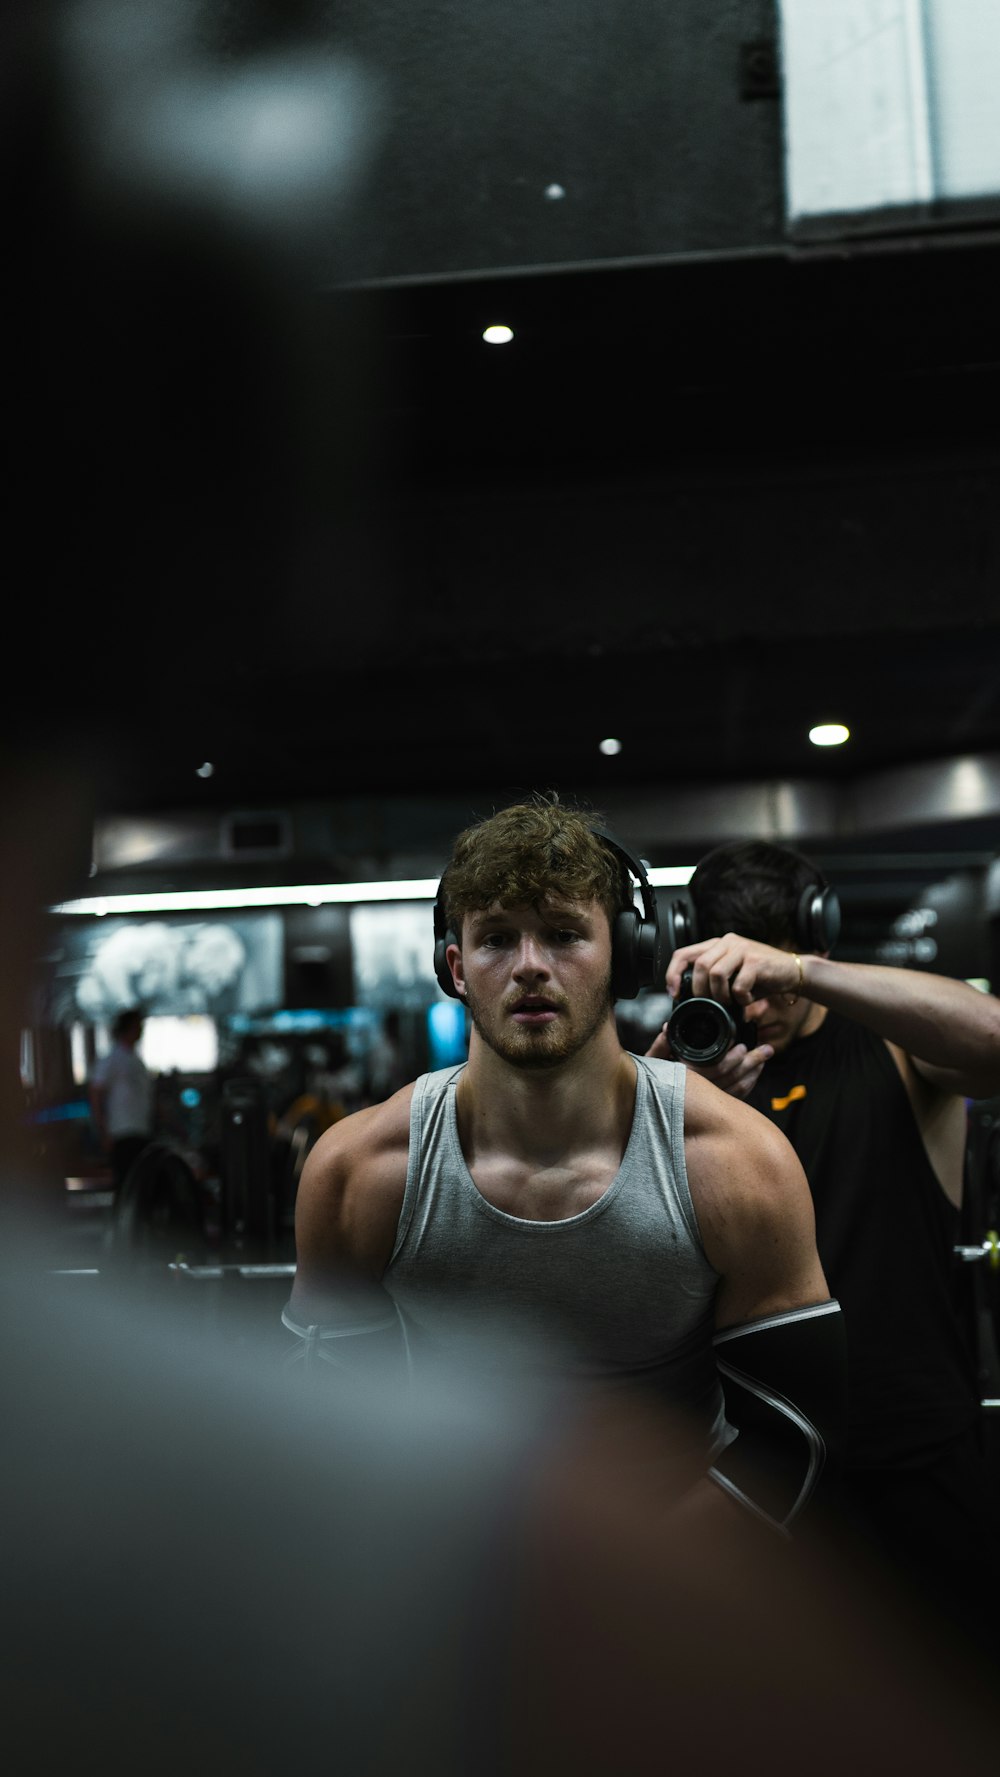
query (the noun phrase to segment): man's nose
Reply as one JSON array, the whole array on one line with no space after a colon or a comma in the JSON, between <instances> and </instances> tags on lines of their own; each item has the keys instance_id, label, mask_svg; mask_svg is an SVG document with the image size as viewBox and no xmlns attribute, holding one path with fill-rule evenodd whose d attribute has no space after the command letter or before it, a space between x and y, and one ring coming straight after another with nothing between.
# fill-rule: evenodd
<instances>
[{"instance_id":1,"label":"man's nose","mask_svg":"<svg viewBox=\"0 0 1000 1777\"><path fill-rule=\"evenodd\" d=\"M544 947L539 944L538 940L525 934L518 943L514 966L515 978L544 975L548 973L548 964Z\"/></svg>"}]
</instances>

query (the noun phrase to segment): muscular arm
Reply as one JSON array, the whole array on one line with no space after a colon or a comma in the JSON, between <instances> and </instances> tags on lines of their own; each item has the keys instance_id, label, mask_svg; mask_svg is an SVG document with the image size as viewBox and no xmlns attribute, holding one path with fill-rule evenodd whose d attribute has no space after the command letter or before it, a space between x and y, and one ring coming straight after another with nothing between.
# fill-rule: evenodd
<instances>
[{"instance_id":1,"label":"muscular arm","mask_svg":"<svg viewBox=\"0 0 1000 1777\"><path fill-rule=\"evenodd\" d=\"M984 994L962 982L935 974L878 965L844 963L818 955L802 956L804 994L813 1001L857 1020L908 1055L920 1077L945 1092L973 1098L990 1097L1000 1092L1000 1002L992 994Z\"/></svg>"},{"instance_id":2,"label":"muscular arm","mask_svg":"<svg viewBox=\"0 0 1000 1777\"><path fill-rule=\"evenodd\" d=\"M305 1162L296 1201L296 1273L287 1315L297 1326L341 1329L346 1333L377 1329L395 1314L380 1281L392 1251L404 1192L407 1164L411 1086L385 1103L357 1112L334 1125L316 1143Z\"/></svg>"},{"instance_id":3,"label":"muscular arm","mask_svg":"<svg viewBox=\"0 0 1000 1777\"><path fill-rule=\"evenodd\" d=\"M819 954L802 954L801 967L793 954L731 933L676 950L667 968L666 989L676 997L684 968L693 967L693 991L752 1008L754 1000L785 994L796 994L866 1025L907 1057L925 1082L946 1093L973 1098L991 1097L1000 1091L1000 1000L953 979L925 972L878 965L845 963Z\"/></svg>"},{"instance_id":4,"label":"muscular arm","mask_svg":"<svg viewBox=\"0 0 1000 1777\"><path fill-rule=\"evenodd\" d=\"M787 1138L761 1115L718 1091L691 1073L687 1081L686 1148L689 1184L707 1258L721 1277L716 1299L716 1330L830 1299L830 1293L816 1249L813 1205L805 1173Z\"/></svg>"}]
</instances>

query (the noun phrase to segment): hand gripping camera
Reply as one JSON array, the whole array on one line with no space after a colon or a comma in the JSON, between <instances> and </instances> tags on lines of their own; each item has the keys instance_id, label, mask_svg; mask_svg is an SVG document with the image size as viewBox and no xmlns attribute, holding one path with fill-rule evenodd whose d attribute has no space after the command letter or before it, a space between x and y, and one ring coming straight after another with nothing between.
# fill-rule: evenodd
<instances>
[{"instance_id":1,"label":"hand gripping camera","mask_svg":"<svg viewBox=\"0 0 1000 1777\"><path fill-rule=\"evenodd\" d=\"M666 1029L673 1057L705 1067L720 1059L732 1044L742 1042L750 1049L756 1046L756 1025L744 1021L738 1008L704 997L695 997L692 991L692 970L686 970ZM836 893L817 872L815 880L802 890L795 912L793 941L799 951L828 953L835 945L840 930L841 912ZM703 934L691 894L684 890L669 906L666 921L666 939L669 953L698 941Z\"/></svg>"},{"instance_id":2,"label":"hand gripping camera","mask_svg":"<svg viewBox=\"0 0 1000 1777\"><path fill-rule=\"evenodd\" d=\"M708 997L694 996L692 986L693 971L689 969L683 973L679 992L667 1024L667 1034L673 1059L707 1067L721 1058L734 1043L745 1043L748 1049L753 1048L756 1042L755 1024L744 1021L739 1009Z\"/></svg>"}]
</instances>

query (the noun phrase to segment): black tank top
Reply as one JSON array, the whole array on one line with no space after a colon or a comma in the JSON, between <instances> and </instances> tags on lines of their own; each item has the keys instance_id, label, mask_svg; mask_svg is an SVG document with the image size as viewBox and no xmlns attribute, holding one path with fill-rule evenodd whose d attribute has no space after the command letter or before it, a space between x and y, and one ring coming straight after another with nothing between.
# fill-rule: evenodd
<instances>
[{"instance_id":1,"label":"black tank top","mask_svg":"<svg viewBox=\"0 0 1000 1777\"><path fill-rule=\"evenodd\" d=\"M787 1135L806 1171L815 1204L818 1250L832 1295L842 1303L848 1347L851 1407L847 1467L906 1466L976 1421L979 1411L974 1362L957 1305L953 1249L958 1236L958 1212L946 1197L930 1163L902 1079L886 1043L864 1027L829 1010L819 1030L767 1063L749 1101Z\"/></svg>"}]
</instances>

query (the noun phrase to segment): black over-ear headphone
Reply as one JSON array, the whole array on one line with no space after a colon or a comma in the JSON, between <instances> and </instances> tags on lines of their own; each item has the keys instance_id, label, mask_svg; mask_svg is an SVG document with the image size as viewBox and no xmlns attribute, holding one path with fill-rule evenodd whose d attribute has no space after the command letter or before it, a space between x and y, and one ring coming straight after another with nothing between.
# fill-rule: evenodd
<instances>
[{"instance_id":1,"label":"black over-ear headphone","mask_svg":"<svg viewBox=\"0 0 1000 1777\"><path fill-rule=\"evenodd\" d=\"M794 925L794 942L797 949L806 952L830 952L836 944L841 925L841 908L836 892L817 874L817 880L802 891L796 909ZM683 890L668 906L666 922L665 943L670 955L677 949L699 941L698 920L693 898L689 890ZM715 933L705 933L706 937L722 936Z\"/></svg>"},{"instance_id":2,"label":"black over-ear headphone","mask_svg":"<svg viewBox=\"0 0 1000 1777\"><path fill-rule=\"evenodd\" d=\"M615 1000L635 998L642 988L651 985L659 976L659 928L656 898L643 862L606 831L595 827L590 830L621 860L627 884L630 872L639 885L642 913L635 906L623 907L612 923L612 995ZM434 972L440 987L450 997L459 998L446 957L447 947L460 941L447 922L442 894L443 877L437 890L434 908Z\"/></svg>"}]
</instances>

